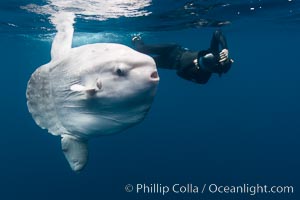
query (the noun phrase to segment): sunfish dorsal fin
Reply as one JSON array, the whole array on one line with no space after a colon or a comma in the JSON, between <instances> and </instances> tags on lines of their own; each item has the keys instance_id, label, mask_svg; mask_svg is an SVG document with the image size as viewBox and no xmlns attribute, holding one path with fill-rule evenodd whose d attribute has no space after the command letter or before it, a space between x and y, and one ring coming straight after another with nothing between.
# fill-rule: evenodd
<instances>
[{"instance_id":1,"label":"sunfish dorsal fin","mask_svg":"<svg viewBox=\"0 0 300 200\"><path fill-rule=\"evenodd\" d=\"M69 164L73 171L77 172L82 170L85 166L87 162L88 158L88 146L87 141L78 139L69 135L62 135L61 143L63 152Z\"/></svg>"},{"instance_id":2,"label":"sunfish dorsal fin","mask_svg":"<svg viewBox=\"0 0 300 200\"><path fill-rule=\"evenodd\" d=\"M62 57L67 54L70 50L72 46L72 42L74 30L74 27L73 27L75 15L72 13L65 12L61 12L53 15L51 19L51 22L55 25L57 32L56 36L54 38L51 49L51 60L56 60Z\"/></svg>"}]
</instances>

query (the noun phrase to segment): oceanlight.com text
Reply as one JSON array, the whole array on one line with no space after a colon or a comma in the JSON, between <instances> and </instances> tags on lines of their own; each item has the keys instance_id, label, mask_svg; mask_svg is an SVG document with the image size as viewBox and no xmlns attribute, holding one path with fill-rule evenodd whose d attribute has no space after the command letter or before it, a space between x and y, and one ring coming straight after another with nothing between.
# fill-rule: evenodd
<instances>
[{"instance_id":1,"label":"oceanlight.com text","mask_svg":"<svg viewBox=\"0 0 300 200\"><path fill-rule=\"evenodd\" d=\"M213 184L194 184L190 183L186 184L181 184L177 183L170 185L158 183L153 183L149 184L143 183L133 184L127 184L125 187L125 191L129 193L144 194L150 194L148 195L155 194L166 195L171 193L176 194L202 194L206 193L213 194L244 194L252 196L260 194L294 194L294 187L286 185L284 186L273 186L257 184L250 185L252 184L230 185L222 185L211 183Z\"/></svg>"}]
</instances>

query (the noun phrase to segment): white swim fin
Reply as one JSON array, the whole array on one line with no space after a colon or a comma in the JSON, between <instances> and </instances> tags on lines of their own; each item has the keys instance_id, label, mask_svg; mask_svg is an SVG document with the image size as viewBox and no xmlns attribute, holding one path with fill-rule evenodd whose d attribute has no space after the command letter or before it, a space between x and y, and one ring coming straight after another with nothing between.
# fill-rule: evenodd
<instances>
[{"instance_id":1,"label":"white swim fin","mask_svg":"<svg viewBox=\"0 0 300 200\"><path fill-rule=\"evenodd\" d=\"M82 170L85 166L87 162L88 158L88 144L86 140L81 140L72 136L68 135L62 135L61 143L62 147L62 150L69 164L73 171L77 172Z\"/></svg>"}]
</instances>

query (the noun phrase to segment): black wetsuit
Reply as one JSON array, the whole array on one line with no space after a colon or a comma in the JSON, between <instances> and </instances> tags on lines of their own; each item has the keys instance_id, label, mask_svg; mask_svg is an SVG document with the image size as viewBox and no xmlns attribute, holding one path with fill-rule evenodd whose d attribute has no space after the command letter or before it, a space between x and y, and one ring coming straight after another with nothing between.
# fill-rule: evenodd
<instances>
[{"instance_id":1,"label":"black wetsuit","mask_svg":"<svg viewBox=\"0 0 300 200\"><path fill-rule=\"evenodd\" d=\"M176 44L156 45L145 45L142 40L134 41L135 48L140 52L147 54L152 56L156 63L157 67L161 68L177 70L177 74L181 77L187 80L193 81L197 83L203 84L207 82L213 73L221 74L225 73L230 69L232 60L228 59L222 63L219 62L219 52L220 54L219 46L223 49L228 49L227 43L225 38L220 30L216 30L213 34L210 47L208 50L198 51L191 51ZM213 56L208 59L203 57L208 54L211 53ZM197 58L198 63L194 63ZM206 70L208 66L210 70Z\"/></svg>"}]
</instances>

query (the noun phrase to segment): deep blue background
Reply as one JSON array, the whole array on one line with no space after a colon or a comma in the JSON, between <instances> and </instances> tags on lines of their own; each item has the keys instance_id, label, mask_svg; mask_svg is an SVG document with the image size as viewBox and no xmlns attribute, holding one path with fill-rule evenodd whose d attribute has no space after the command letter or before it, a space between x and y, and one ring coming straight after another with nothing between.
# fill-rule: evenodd
<instances>
[{"instance_id":1,"label":"deep blue background","mask_svg":"<svg viewBox=\"0 0 300 200\"><path fill-rule=\"evenodd\" d=\"M235 61L231 71L220 78L214 75L207 85L199 85L180 79L173 71L159 70L161 80L153 107L145 120L137 126L117 135L98 138L90 141L90 160L85 170L78 175L71 171L60 149L60 139L49 134L36 125L27 110L25 93L27 82L32 72L41 65L49 61L50 41L43 41L23 36L5 34L0 38L1 78L1 128L0 151L0 199L7 200L26 199L30 200L67 199L79 200L114 199L240 199L299 199L300 161L299 157L300 137L300 94L299 29L282 25L277 25L266 27L252 25L247 27L242 21L237 22L223 29L227 37L231 55ZM293 185L295 194L258 195L253 197L248 195L195 195L187 194L178 196L140 195L124 192L124 185L129 184L145 183L149 184L158 183L169 185L176 183L184 184L191 183L198 185L206 184L239 185L244 184ZM157 31L144 33L144 40L149 43L176 42L191 49L204 49L208 47L213 28L161 32ZM124 37L132 32L115 32L123 38L122 43L130 45L130 37Z\"/></svg>"}]
</instances>

